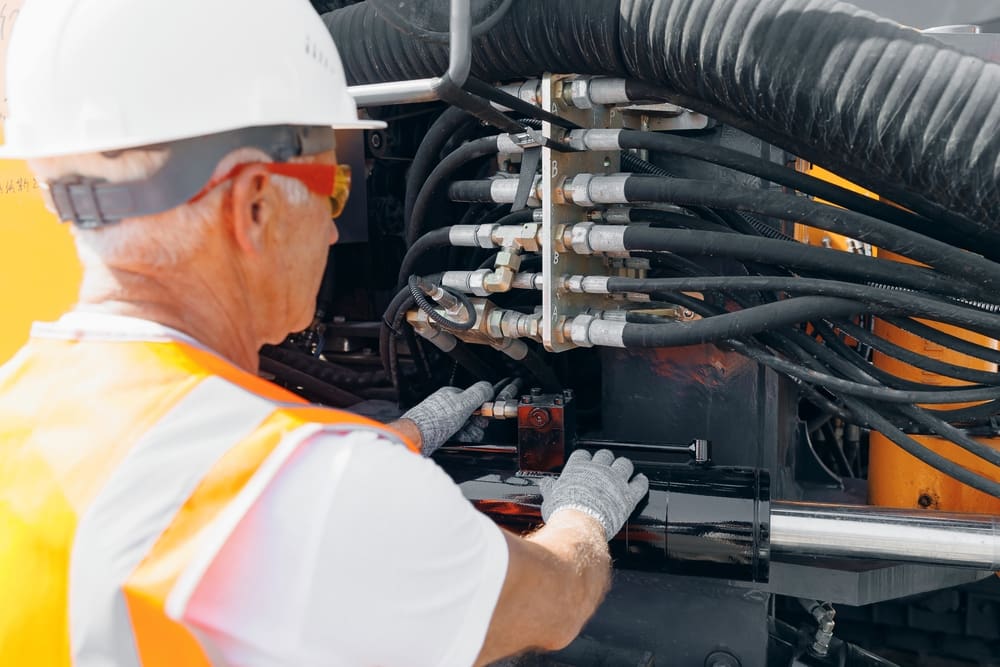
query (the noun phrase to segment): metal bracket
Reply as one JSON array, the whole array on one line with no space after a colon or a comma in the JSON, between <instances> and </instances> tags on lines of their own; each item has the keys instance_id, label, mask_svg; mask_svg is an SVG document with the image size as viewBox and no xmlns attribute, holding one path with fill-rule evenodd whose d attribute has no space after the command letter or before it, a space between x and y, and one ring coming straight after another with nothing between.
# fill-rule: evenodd
<instances>
[{"instance_id":1,"label":"metal bracket","mask_svg":"<svg viewBox=\"0 0 1000 667\"><path fill-rule=\"evenodd\" d=\"M564 324L572 317L590 309L600 309L610 304L604 296L570 293L562 287L562 277L566 275L605 275L607 268L601 256L577 254L564 245L563 232L566 226L581 222L586 216L585 211L564 198L562 188L567 178L579 173L612 174L619 170L619 152L612 151L564 152L553 148L551 144L562 144L566 129L544 121L542 133L552 142L542 148L542 262L543 284L542 341L547 351L558 352L578 347L564 331ZM566 77L545 73L541 83L542 109L566 118L583 128L607 128L620 126L620 115L605 106L597 105L589 109L576 109L565 103L564 86L570 84Z\"/></svg>"}]
</instances>

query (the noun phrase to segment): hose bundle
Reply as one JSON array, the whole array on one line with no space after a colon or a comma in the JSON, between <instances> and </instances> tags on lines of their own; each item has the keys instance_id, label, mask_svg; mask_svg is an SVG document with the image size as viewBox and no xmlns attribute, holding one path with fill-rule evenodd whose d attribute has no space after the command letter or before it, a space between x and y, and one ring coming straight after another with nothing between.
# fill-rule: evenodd
<instances>
[{"instance_id":1,"label":"hose bundle","mask_svg":"<svg viewBox=\"0 0 1000 667\"><path fill-rule=\"evenodd\" d=\"M976 488L1000 497L1000 484L954 464L920 445L908 433L933 432L997 465L1000 459L969 436L973 429L991 424L1000 410L1000 377L995 373L936 362L876 336L865 323L871 314L935 343L996 363L1000 353L924 324L928 318L1000 337L1000 320L990 302L1000 284L1000 140L1000 67L960 53L918 33L834 0L550 0L513 0L490 31L474 39L472 75L483 80L525 79L547 71L624 77L632 99L668 100L706 114L829 169L905 207L900 210L754 157L678 136L622 131L621 146L707 161L844 206L842 210L786 193L676 178L624 152L622 165L636 174L624 186L628 202L679 205L691 214L632 208L633 220L653 223L627 228L626 250L649 253L657 277L642 280L610 279L609 292L647 292L652 299L689 307L705 319L670 324L653 316L628 318L623 339L636 347L716 342L796 379L807 399L827 413L880 431L909 453ZM324 16L339 49L351 84L431 77L447 69L447 46L400 31L381 18L374 3L363 3ZM443 231L421 237L429 203L459 167L496 151L488 139L472 141L433 168L447 134L470 119L459 111L445 113L419 151L407 187L408 265L446 240ZM911 266L796 244L760 216L803 223L898 252L925 265ZM945 389L896 377L868 363L869 348L965 384ZM453 200L492 202L484 182L452 185ZM705 268L704 257L736 263L744 273L738 276ZM916 406L982 400L972 407L941 409ZM439 16L449 0L429 0ZM689 297L691 291L704 292L705 301ZM422 26L439 34L447 26ZM394 324L408 304L399 303Z\"/></svg>"},{"instance_id":2,"label":"hose bundle","mask_svg":"<svg viewBox=\"0 0 1000 667\"><path fill-rule=\"evenodd\" d=\"M473 76L490 81L525 78L549 71L621 76L651 83L685 105L738 127L853 180L917 212L974 235L996 228L1000 215L1000 135L992 130L1000 123L1000 67L966 55L917 32L835 0L658 0L548 0L544 2L515 1L501 22L474 42ZM324 19L340 49L349 82L365 83L435 76L447 68L447 47L398 32L365 2L326 14Z\"/></svg>"}]
</instances>

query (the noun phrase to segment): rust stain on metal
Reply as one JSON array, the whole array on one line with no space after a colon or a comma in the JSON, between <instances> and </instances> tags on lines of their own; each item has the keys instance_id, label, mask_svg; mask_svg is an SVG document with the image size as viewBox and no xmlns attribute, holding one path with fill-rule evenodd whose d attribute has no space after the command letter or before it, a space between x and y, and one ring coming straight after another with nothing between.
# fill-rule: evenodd
<instances>
[{"instance_id":1,"label":"rust stain on metal","mask_svg":"<svg viewBox=\"0 0 1000 667\"><path fill-rule=\"evenodd\" d=\"M632 352L647 359L651 371L658 376L679 381L694 382L707 388L718 388L730 381L732 377L751 367L753 362L737 354L723 351L711 345L699 345L676 348L666 348Z\"/></svg>"}]
</instances>

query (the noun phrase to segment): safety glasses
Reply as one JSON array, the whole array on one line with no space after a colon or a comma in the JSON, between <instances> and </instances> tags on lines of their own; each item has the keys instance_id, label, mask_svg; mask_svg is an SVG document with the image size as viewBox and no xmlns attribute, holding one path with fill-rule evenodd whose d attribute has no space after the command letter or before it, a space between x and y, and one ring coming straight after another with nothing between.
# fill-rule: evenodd
<instances>
[{"instance_id":1,"label":"safety glasses","mask_svg":"<svg viewBox=\"0 0 1000 667\"><path fill-rule=\"evenodd\" d=\"M243 171L252 166L261 166L269 173L293 178L301 182L314 194L329 197L332 210L332 217L339 217L345 206L350 192L351 176L350 166L344 165L335 165L265 162L251 162L237 165L226 174L212 179L205 186L191 201L196 201L221 183L236 177Z\"/></svg>"}]
</instances>

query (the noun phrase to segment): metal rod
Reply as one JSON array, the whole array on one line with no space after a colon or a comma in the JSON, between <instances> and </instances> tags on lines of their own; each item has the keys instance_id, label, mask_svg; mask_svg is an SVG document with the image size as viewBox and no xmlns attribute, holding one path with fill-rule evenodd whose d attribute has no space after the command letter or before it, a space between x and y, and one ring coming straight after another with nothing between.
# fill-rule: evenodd
<instances>
[{"instance_id":1,"label":"metal rod","mask_svg":"<svg viewBox=\"0 0 1000 667\"><path fill-rule=\"evenodd\" d=\"M987 570L1000 570L1000 517L858 506L846 506L776 501L771 504L770 538L772 551L777 559L778 554L860 558L965 567Z\"/></svg>"},{"instance_id":2,"label":"metal rod","mask_svg":"<svg viewBox=\"0 0 1000 667\"><path fill-rule=\"evenodd\" d=\"M438 100L438 89L444 77L429 78L350 86L348 90L360 107L394 104L405 104ZM464 85L471 69L471 21L470 0L451 0L450 8L449 41L449 66L445 76L456 86L460 87Z\"/></svg>"}]
</instances>

